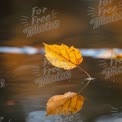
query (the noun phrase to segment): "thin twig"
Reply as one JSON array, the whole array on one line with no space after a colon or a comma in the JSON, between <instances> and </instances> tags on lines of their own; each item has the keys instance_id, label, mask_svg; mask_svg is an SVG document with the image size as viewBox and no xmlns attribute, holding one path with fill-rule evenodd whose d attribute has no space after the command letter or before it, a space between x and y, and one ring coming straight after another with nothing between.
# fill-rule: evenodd
<instances>
[{"instance_id":1,"label":"thin twig","mask_svg":"<svg viewBox=\"0 0 122 122\"><path fill-rule=\"evenodd\" d=\"M81 91L82 91L87 87L91 80L91 76L88 74L90 73L88 73L83 69L79 66L77 66L83 73L87 75L89 79L85 86L78 92L81 93Z\"/></svg>"}]
</instances>

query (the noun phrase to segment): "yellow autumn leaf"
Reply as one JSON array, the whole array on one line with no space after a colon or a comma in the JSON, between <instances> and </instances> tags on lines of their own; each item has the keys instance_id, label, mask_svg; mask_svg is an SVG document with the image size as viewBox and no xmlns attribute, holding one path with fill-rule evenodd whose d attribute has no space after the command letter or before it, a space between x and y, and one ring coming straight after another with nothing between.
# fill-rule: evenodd
<instances>
[{"instance_id":1,"label":"yellow autumn leaf","mask_svg":"<svg viewBox=\"0 0 122 122\"><path fill-rule=\"evenodd\" d=\"M63 95L56 95L50 98L47 103L47 115L58 114L63 114L65 115L70 114L74 114L78 112L82 109L84 101L84 98L80 95L77 93L72 92L68 92Z\"/></svg>"},{"instance_id":2,"label":"yellow autumn leaf","mask_svg":"<svg viewBox=\"0 0 122 122\"><path fill-rule=\"evenodd\" d=\"M122 54L116 54L114 58L114 59L118 60L122 60Z\"/></svg>"},{"instance_id":3,"label":"yellow autumn leaf","mask_svg":"<svg viewBox=\"0 0 122 122\"><path fill-rule=\"evenodd\" d=\"M51 64L57 67L66 69L67 70L73 69L74 68L78 66L83 60L82 53L81 55L80 50L77 49L73 47L74 46L69 47L63 44L62 45L58 45L54 44L55 45L49 45L44 43L45 49L45 54L46 58L50 61Z\"/></svg>"}]
</instances>

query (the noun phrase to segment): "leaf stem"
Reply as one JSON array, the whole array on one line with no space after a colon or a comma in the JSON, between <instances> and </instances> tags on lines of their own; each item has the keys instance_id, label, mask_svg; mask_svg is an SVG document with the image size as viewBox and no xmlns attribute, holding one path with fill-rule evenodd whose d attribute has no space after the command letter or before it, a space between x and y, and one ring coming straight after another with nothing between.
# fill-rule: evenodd
<instances>
[{"instance_id":1,"label":"leaf stem","mask_svg":"<svg viewBox=\"0 0 122 122\"><path fill-rule=\"evenodd\" d=\"M88 86L91 80L91 76L88 74L90 73L88 73L83 69L79 66L77 66L82 72L88 76L89 80L88 81L83 88L80 88L82 89L78 92L80 93Z\"/></svg>"}]
</instances>

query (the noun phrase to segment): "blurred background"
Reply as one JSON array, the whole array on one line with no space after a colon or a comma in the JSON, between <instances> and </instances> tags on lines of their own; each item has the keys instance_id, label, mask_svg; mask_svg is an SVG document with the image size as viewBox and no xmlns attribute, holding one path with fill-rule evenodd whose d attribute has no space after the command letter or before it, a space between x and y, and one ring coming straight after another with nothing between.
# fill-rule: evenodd
<instances>
[{"instance_id":1,"label":"blurred background","mask_svg":"<svg viewBox=\"0 0 122 122\"><path fill-rule=\"evenodd\" d=\"M78 122L122 122L122 73L121 62L117 66L120 70L118 74L106 79L104 75L101 72L107 67L111 67L110 62L111 57L114 53L114 58L122 60L122 26L121 7L122 5L121 0L106 0L107 2L100 0L20 0L5 0L0 2L0 121L5 122L60 122L66 122L65 117L67 116L60 116L45 118L46 104L47 100L52 96L58 94L63 94L66 92L71 91L78 92L83 87L86 82L84 74L77 69L71 70L71 78L49 83L39 88L37 83L35 83L35 79L41 78L43 76L44 54L44 49L43 42L49 44L65 44L69 46L73 46L79 48L83 54L84 60L81 66L84 69L94 78L89 85L81 94L85 97L85 101L83 109L78 115L79 118L73 117L72 121L69 116L67 121ZM99 19L98 17L102 17L104 13L106 17L112 14L113 16L120 13L115 22L111 22L111 18L110 20ZM92 20L98 23L98 28L93 28ZM102 65L101 61L105 62L106 67ZM99 15L99 10L103 11L101 15ZM113 72L118 72L117 70Z\"/></svg>"}]
</instances>

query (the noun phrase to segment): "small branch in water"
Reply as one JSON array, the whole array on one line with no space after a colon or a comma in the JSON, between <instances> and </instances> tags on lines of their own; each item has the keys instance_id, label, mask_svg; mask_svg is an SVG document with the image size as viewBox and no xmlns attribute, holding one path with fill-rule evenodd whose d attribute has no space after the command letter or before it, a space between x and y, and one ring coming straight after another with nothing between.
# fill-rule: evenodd
<instances>
[{"instance_id":1,"label":"small branch in water","mask_svg":"<svg viewBox=\"0 0 122 122\"><path fill-rule=\"evenodd\" d=\"M78 92L81 93L81 91L82 91L87 87L91 80L92 79L90 75L83 69L79 66L77 66L83 73L87 75L89 79L88 80L88 81L84 87Z\"/></svg>"}]
</instances>

